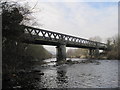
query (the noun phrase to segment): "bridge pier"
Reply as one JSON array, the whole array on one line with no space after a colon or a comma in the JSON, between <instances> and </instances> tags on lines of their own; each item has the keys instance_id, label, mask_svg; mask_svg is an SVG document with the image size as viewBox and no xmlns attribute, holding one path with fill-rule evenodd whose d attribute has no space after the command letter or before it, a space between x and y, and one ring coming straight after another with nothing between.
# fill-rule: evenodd
<instances>
[{"instance_id":1,"label":"bridge pier","mask_svg":"<svg viewBox=\"0 0 120 90\"><path fill-rule=\"evenodd\" d=\"M99 57L99 49L97 47L95 50L95 58L98 59Z\"/></svg>"},{"instance_id":2,"label":"bridge pier","mask_svg":"<svg viewBox=\"0 0 120 90\"><path fill-rule=\"evenodd\" d=\"M90 60L92 58L94 54L94 50L93 49L89 49Z\"/></svg>"},{"instance_id":3,"label":"bridge pier","mask_svg":"<svg viewBox=\"0 0 120 90\"><path fill-rule=\"evenodd\" d=\"M62 44L64 45L59 45L56 47L57 53L56 55L58 63L59 61L63 61L66 60L66 45Z\"/></svg>"},{"instance_id":4,"label":"bridge pier","mask_svg":"<svg viewBox=\"0 0 120 90\"><path fill-rule=\"evenodd\" d=\"M97 48L95 49L89 49L90 60L91 58L95 58L98 59L99 55L99 49Z\"/></svg>"}]
</instances>

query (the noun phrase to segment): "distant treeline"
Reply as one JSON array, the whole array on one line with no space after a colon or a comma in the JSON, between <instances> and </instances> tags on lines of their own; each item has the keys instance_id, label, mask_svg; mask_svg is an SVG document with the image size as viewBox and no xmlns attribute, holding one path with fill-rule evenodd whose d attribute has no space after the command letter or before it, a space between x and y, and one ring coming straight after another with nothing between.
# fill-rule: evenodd
<instances>
[{"instance_id":1,"label":"distant treeline","mask_svg":"<svg viewBox=\"0 0 120 90\"><path fill-rule=\"evenodd\" d=\"M107 39L108 50L106 51L101 52L99 55L99 59L104 59L115 60L119 60L120 58L120 50L119 52L120 48L120 37L117 35L113 36L115 37L111 37ZM89 50L87 49L69 49L67 52L67 57L72 58L89 58L90 57L89 52ZM91 39L90 37L91 40L98 41L100 42L100 36L99 38L97 37Z\"/></svg>"},{"instance_id":2,"label":"distant treeline","mask_svg":"<svg viewBox=\"0 0 120 90\"><path fill-rule=\"evenodd\" d=\"M69 49L67 52L67 57L70 58L88 58L89 56L89 50L87 49L83 49L79 48L81 49Z\"/></svg>"}]
</instances>

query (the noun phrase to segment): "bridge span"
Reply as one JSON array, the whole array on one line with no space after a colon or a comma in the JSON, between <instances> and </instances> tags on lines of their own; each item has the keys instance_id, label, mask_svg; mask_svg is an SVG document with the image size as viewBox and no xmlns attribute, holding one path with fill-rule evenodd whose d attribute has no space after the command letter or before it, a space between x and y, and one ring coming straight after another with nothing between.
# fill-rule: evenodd
<instances>
[{"instance_id":1,"label":"bridge span","mask_svg":"<svg viewBox=\"0 0 120 90\"><path fill-rule=\"evenodd\" d=\"M99 53L99 50L107 50L107 44L106 44L99 42L89 40L73 36L68 35L55 32L50 31L37 28L35 28L28 26L23 26L24 28L24 35L22 37L22 42L30 44L34 44L49 45L58 46L56 47L57 51L57 60L66 60L66 47L70 47L85 48L90 50L90 55L93 55L95 53L98 57Z\"/></svg>"}]
</instances>

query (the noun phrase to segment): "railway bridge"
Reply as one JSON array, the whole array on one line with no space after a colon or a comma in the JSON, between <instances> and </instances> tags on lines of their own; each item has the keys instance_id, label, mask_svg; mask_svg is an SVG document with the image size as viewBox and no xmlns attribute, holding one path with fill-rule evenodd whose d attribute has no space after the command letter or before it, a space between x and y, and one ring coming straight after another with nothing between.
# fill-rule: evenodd
<instances>
[{"instance_id":1,"label":"railway bridge","mask_svg":"<svg viewBox=\"0 0 120 90\"><path fill-rule=\"evenodd\" d=\"M68 35L55 32L50 31L37 28L35 28L28 26L23 26L25 31L24 35L22 37L22 42L30 44L36 44L45 45L49 45L56 46L57 52L57 59L58 61L65 60L66 60L66 47L70 47L83 48L89 49L89 53L90 55L94 55L98 56L99 54L99 50L107 50L107 44L106 44L99 42L89 40L73 36Z\"/></svg>"}]
</instances>

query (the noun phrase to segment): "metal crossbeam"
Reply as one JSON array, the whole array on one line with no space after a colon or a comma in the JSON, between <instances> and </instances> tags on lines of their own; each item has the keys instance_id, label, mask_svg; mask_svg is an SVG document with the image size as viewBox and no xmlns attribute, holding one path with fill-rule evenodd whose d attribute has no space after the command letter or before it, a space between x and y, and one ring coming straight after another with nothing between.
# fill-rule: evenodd
<instances>
[{"instance_id":1,"label":"metal crossbeam","mask_svg":"<svg viewBox=\"0 0 120 90\"><path fill-rule=\"evenodd\" d=\"M76 47L87 48L91 48L95 49L98 48L103 50L107 49L107 45L103 43L98 42L85 39L77 37L64 34L59 33L46 30L35 28L27 26L24 26L25 34L25 39L28 43L29 40L29 43L43 44L48 45L53 45L64 44L69 47Z\"/></svg>"}]
</instances>

